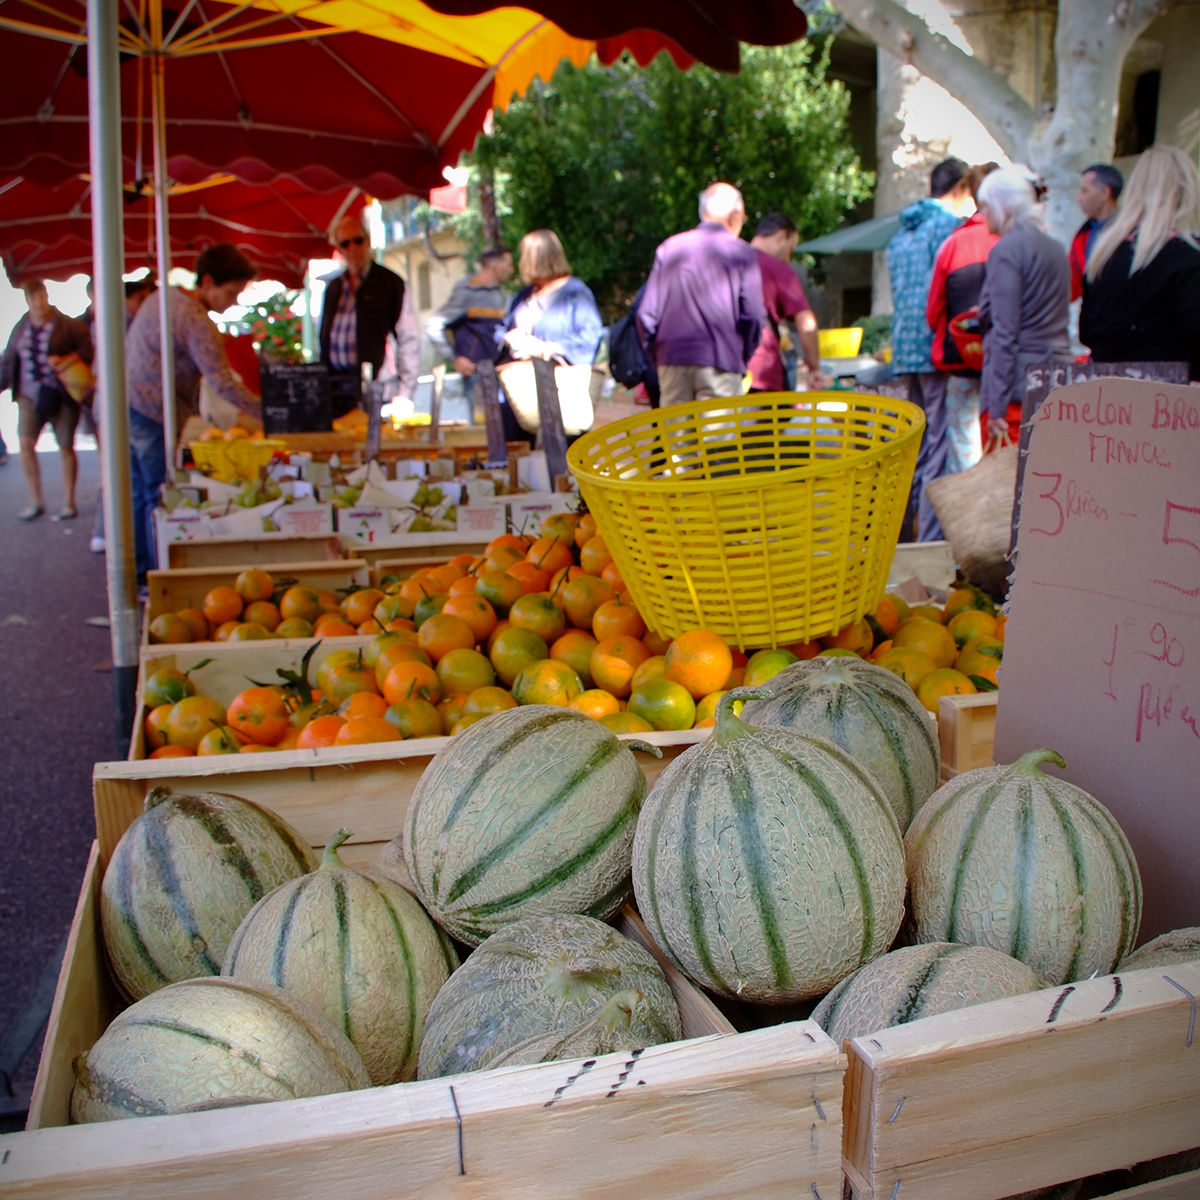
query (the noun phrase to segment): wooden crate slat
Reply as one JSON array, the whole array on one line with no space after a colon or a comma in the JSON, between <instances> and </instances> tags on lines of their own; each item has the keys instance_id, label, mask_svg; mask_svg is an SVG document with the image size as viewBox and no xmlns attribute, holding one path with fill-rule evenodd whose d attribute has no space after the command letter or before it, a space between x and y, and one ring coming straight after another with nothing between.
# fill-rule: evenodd
<instances>
[{"instance_id":1,"label":"wooden crate slat","mask_svg":"<svg viewBox=\"0 0 1200 1200\"><path fill-rule=\"evenodd\" d=\"M191 541L169 543L169 569L208 568L255 565L269 570L278 563L337 561L345 558L345 548L337 534L291 536L280 533L250 539L234 537L201 538Z\"/></svg>"},{"instance_id":2,"label":"wooden crate slat","mask_svg":"<svg viewBox=\"0 0 1200 1200\"><path fill-rule=\"evenodd\" d=\"M996 719L998 692L945 696L939 701L938 732L942 763L941 776L943 783L964 772L993 764L993 744Z\"/></svg>"},{"instance_id":3,"label":"wooden crate slat","mask_svg":"<svg viewBox=\"0 0 1200 1200\"><path fill-rule=\"evenodd\" d=\"M1200 993L1200 962L1166 970L1152 969L1099 978L929 1018L847 1043L850 1062L847 1077L845 1161L857 1200L880 1200L900 1185L905 1200L991 1200L1200 1145L1200 1039L1187 1044L1194 1005L1165 975L1195 995Z\"/></svg>"}]
</instances>

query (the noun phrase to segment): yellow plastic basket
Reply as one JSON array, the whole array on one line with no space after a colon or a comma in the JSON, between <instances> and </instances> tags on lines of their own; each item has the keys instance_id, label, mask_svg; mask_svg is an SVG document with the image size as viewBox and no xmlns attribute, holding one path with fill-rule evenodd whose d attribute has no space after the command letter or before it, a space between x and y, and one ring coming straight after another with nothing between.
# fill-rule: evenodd
<instances>
[{"instance_id":1,"label":"yellow plastic basket","mask_svg":"<svg viewBox=\"0 0 1200 1200\"><path fill-rule=\"evenodd\" d=\"M222 482L256 479L275 454L286 452L288 443L277 439L259 439L243 438L232 441L192 441L190 445L193 460L198 468L206 474Z\"/></svg>"},{"instance_id":2,"label":"yellow plastic basket","mask_svg":"<svg viewBox=\"0 0 1200 1200\"><path fill-rule=\"evenodd\" d=\"M729 401L711 400L673 406L617 421L580 437L568 451L568 463L645 621L668 638L694 628L711 629L742 649L805 641L840 630L873 609L883 593L910 491L925 416L917 405L883 396L828 392L758 394Z\"/></svg>"}]
</instances>

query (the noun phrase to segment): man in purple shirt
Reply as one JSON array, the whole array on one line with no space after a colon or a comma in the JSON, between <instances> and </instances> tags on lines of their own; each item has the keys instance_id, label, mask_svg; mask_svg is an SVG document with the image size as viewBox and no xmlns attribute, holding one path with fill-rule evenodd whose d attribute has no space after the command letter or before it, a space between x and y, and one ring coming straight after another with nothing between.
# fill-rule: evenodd
<instances>
[{"instance_id":1,"label":"man in purple shirt","mask_svg":"<svg viewBox=\"0 0 1200 1200\"><path fill-rule=\"evenodd\" d=\"M748 360L758 345L765 320L762 279L756 251L738 237L746 217L742 193L727 183L715 183L701 193L699 204L700 225L668 239L658 248L637 317L643 340L657 367L661 390L661 406L742 394Z\"/></svg>"}]
</instances>

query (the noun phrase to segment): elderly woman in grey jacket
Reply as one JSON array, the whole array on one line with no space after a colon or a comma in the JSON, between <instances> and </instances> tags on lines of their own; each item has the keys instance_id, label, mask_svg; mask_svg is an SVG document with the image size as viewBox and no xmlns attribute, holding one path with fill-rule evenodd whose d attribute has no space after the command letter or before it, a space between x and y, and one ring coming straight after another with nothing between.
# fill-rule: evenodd
<instances>
[{"instance_id":1,"label":"elderly woman in grey jacket","mask_svg":"<svg viewBox=\"0 0 1200 1200\"><path fill-rule=\"evenodd\" d=\"M1000 436L1007 430L1006 411L1010 402L1023 402L1026 367L1045 362L1072 362L1068 329L1070 269L1065 249L1044 231L1039 213L1039 186L1035 174L1019 163L990 173L979 186L978 206L991 232L1001 236L987 257L985 279L980 298L980 321L984 334L984 363L981 384L981 408L988 417L988 436Z\"/></svg>"}]
</instances>

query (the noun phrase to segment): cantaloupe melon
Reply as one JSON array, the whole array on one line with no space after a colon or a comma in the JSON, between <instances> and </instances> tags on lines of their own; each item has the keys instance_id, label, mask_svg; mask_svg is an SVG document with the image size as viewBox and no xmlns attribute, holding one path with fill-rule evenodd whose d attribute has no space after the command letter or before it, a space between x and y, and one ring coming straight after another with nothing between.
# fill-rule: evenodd
<instances>
[{"instance_id":1,"label":"cantaloupe melon","mask_svg":"<svg viewBox=\"0 0 1200 1200\"><path fill-rule=\"evenodd\" d=\"M933 943L896 949L869 963L836 985L813 1011L812 1017L836 1042L867 1035L886 1028L976 1004L1039 990L1042 984L1025 964L989 948L945 943Z\"/></svg>"},{"instance_id":2,"label":"cantaloupe melon","mask_svg":"<svg viewBox=\"0 0 1200 1200\"><path fill-rule=\"evenodd\" d=\"M414 1077L425 1018L433 999L457 965L457 958L419 902L400 886L344 866L336 851L351 834L342 829L328 842L320 870L278 888L254 906L237 930L228 950L222 974L235 979L281 987L320 1009L352 1042L361 1055L373 1085L390 1084Z\"/></svg>"},{"instance_id":3,"label":"cantaloupe melon","mask_svg":"<svg viewBox=\"0 0 1200 1200\"><path fill-rule=\"evenodd\" d=\"M77 1082L71 1100L71 1121L79 1123L176 1113L230 1105L322 1095L368 1087L370 1082L360 1056L346 1037L316 1009L283 989L222 978L202 978L163 987L119 1014L89 1052L76 1061Z\"/></svg>"},{"instance_id":4,"label":"cantaloupe melon","mask_svg":"<svg viewBox=\"0 0 1200 1200\"><path fill-rule=\"evenodd\" d=\"M874 775L890 802L903 834L920 805L938 788L940 777L940 755L936 726L907 683L891 672L856 658L818 658L791 665L770 680L774 699L749 701L742 712L743 720L761 727L782 727L831 740Z\"/></svg>"},{"instance_id":5,"label":"cantaloupe melon","mask_svg":"<svg viewBox=\"0 0 1200 1200\"><path fill-rule=\"evenodd\" d=\"M768 689L742 688L720 698L713 737L676 758L659 777L644 804L633 848L633 878L639 909L656 942L679 968L705 987L735 998L781 1004L822 994L848 974L888 949L900 925L904 896L903 848L895 814L876 780L835 744L788 729L752 727L736 718L732 706L737 700L772 696Z\"/></svg>"},{"instance_id":6,"label":"cantaloupe melon","mask_svg":"<svg viewBox=\"0 0 1200 1200\"><path fill-rule=\"evenodd\" d=\"M1186 927L1165 933L1141 946L1121 960L1116 970L1123 971L1172 966L1178 963L1200 960L1200 927Z\"/></svg>"},{"instance_id":7,"label":"cantaloupe melon","mask_svg":"<svg viewBox=\"0 0 1200 1200\"><path fill-rule=\"evenodd\" d=\"M1049 986L1108 973L1134 945L1141 916L1142 892L1137 866L1127 840L1115 819L1100 802L1076 786L1043 773L1039 765L1050 761L1064 768L1063 759L1052 750L1038 748L1011 765L983 768L962 774L938 790L919 811L905 838L913 921L918 942L950 941L990 947L1023 961Z\"/></svg>"},{"instance_id":8,"label":"cantaloupe melon","mask_svg":"<svg viewBox=\"0 0 1200 1200\"><path fill-rule=\"evenodd\" d=\"M302 836L278 815L236 796L205 792L174 794L166 787L153 789L146 798L144 811L127 829L116 846L102 882L101 915L105 944L116 981L129 998L138 999L169 983L220 973L228 943L243 918L256 902L279 885L316 869L317 858Z\"/></svg>"},{"instance_id":9,"label":"cantaloupe melon","mask_svg":"<svg viewBox=\"0 0 1200 1200\"><path fill-rule=\"evenodd\" d=\"M409 806L405 828L405 858L420 900L454 938L473 946L512 921L533 916L579 913L604 918L614 913L628 894L630 845L647 783L629 746L642 743L622 743L598 722L566 708L533 705L492 714L453 739L437 754L420 779Z\"/></svg>"},{"instance_id":10,"label":"cantaloupe melon","mask_svg":"<svg viewBox=\"0 0 1200 1200\"><path fill-rule=\"evenodd\" d=\"M505 927L481 944L443 987L430 1010L420 1054L419 1077L425 1079L491 1067L502 1055L507 1065L628 1050L680 1039L682 1032L678 1008L663 973L649 952L607 925L586 916L535 917Z\"/></svg>"}]
</instances>

